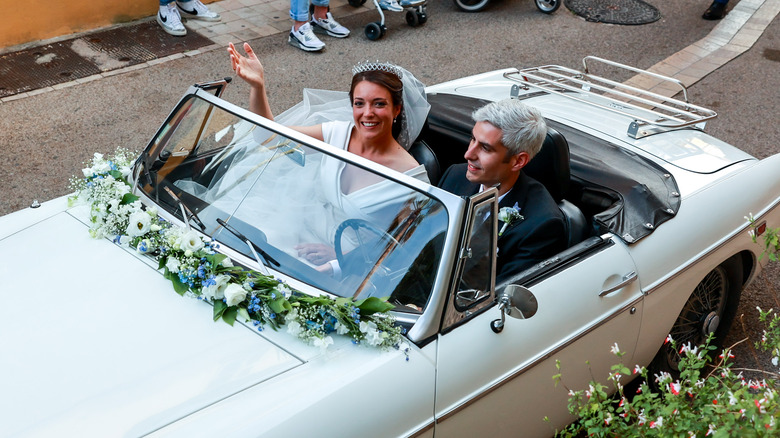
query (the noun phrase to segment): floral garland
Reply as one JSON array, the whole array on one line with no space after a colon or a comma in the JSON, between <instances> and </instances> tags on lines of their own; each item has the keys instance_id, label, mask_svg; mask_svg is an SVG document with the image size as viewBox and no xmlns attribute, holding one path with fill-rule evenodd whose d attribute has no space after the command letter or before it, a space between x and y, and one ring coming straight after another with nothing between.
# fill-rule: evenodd
<instances>
[{"instance_id":1,"label":"floral garland","mask_svg":"<svg viewBox=\"0 0 780 438\"><path fill-rule=\"evenodd\" d=\"M71 178L70 188L75 192L69 198L69 205L84 203L90 207L90 235L94 238L111 238L113 242L154 258L158 261L158 266L178 294L195 297L213 304L213 318L232 325L237 318L246 322L251 320L260 332L267 325L275 330L286 324L287 332L311 344L324 348L333 343L331 333L350 336L354 344L364 344L385 349L394 348L403 350L408 355L409 346L403 340L404 329L395 324L395 319L386 313L395 306L375 297L359 300L348 298L313 297L292 289L285 283L256 271L234 266L228 257L216 251L219 245L208 237L175 225L160 217L155 207L145 208L138 197L132 193L127 179L135 154L120 147L109 159L96 152L88 167L82 170L83 178Z\"/></svg>"}]
</instances>

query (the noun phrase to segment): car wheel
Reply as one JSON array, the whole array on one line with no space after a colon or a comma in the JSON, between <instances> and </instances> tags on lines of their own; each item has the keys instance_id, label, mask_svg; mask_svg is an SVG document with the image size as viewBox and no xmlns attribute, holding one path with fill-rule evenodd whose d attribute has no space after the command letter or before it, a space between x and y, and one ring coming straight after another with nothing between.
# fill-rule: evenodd
<instances>
[{"instance_id":1,"label":"car wheel","mask_svg":"<svg viewBox=\"0 0 780 438\"><path fill-rule=\"evenodd\" d=\"M453 0L456 6L463 11L468 12L476 12L480 11L485 8L489 1L490 0Z\"/></svg>"},{"instance_id":2,"label":"car wheel","mask_svg":"<svg viewBox=\"0 0 780 438\"><path fill-rule=\"evenodd\" d=\"M540 11L544 13L550 14L556 11L560 6L562 0L535 0L535 4Z\"/></svg>"},{"instance_id":3,"label":"car wheel","mask_svg":"<svg viewBox=\"0 0 780 438\"><path fill-rule=\"evenodd\" d=\"M650 376L664 371L670 373L676 380L679 376L680 348L689 343L693 347L703 344L711 332L715 335L712 345L717 348L711 352L718 355L735 316L742 289L742 259L737 255L724 262L706 275L693 291L669 333L677 346L673 348L666 342L659 351L650 366Z\"/></svg>"}]
</instances>

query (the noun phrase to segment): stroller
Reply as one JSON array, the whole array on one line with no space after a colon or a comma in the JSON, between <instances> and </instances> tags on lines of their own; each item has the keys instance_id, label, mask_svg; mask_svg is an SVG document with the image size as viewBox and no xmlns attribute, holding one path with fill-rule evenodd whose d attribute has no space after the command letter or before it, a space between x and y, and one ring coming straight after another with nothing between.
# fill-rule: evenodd
<instances>
[{"instance_id":1,"label":"stroller","mask_svg":"<svg viewBox=\"0 0 780 438\"><path fill-rule=\"evenodd\" d=\"M456 6L463 11L468 12L478 12L485 8L490 0L453 0ZM550 14L556 11L560 6L563 0L535 0L535 4L540 11L544 13Z\"/></svg>"},{"instance_id":2,"label":"stroller","mask_svg":"<svg viewBox=\"0 0 780 438\"><path fill-rule=\"evenodd\" d=\"M413 0L407 5L403 5L406 14L405 18L408 25L414 27L424 24L427 20L426 3L427 0ZM370 23L365 26L364 31L366 37L370 40L374 41L379 39L385 35L387 29L385 25L385 18L383 9L381 8L378 0L372 0L380 16L380 21ZM348 0L349 4L354 7L358 7L364 4L367 0ZM489 0L483 0L486 2Z\"/></svg>"}]
</instances>

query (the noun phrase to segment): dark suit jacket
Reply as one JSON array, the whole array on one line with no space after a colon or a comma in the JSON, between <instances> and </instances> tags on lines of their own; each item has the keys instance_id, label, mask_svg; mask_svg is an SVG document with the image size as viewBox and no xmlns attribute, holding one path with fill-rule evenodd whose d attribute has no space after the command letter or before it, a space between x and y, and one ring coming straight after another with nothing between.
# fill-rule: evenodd
<instances>
[{"instance_id":1,"label":"dark suit jacket","mask_svg":"<svg viewBox=\"0 0 780 438\"><path fill-rule=\"evenodd\" d=\"M498 239L498 253L496 270L497 276L497 285L502 280L554 255L566 249L567 243L564 218L559 208L547 190L541 183L526 175L521 171L518 179L513 187L499 203L499 208L512 207L517 204L524 219L508 227ZM480 184L470 182L466 177L466 164L459 164L449 167L439 182L439 187L457 195L470 196L479 192ZM499 220L499 231L504 224Z\"/></svg>"}]
</instances>

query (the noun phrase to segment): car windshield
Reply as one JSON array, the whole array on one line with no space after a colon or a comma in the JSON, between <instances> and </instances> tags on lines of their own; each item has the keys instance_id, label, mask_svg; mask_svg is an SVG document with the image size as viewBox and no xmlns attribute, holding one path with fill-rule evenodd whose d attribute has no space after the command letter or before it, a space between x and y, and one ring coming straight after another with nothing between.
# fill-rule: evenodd
<instances>
[{"instance_id":1,"label":"car windshield","mask_svg":"<svg viewBox=\"0 0 780 438\"><path fill-rule=\"evenodd\" d=\"M266 265L272 270L338 296L361 298L372 296L387 297L401 309L414 312L424 307L431 292L447 227L447 214L443 205L423 192L348 162L316 147L298 142L243 118L196 96L190 96L182 101L139 160L138 185L151 200L167 211L226 246Z\"/></svg>"}]
</instances>

